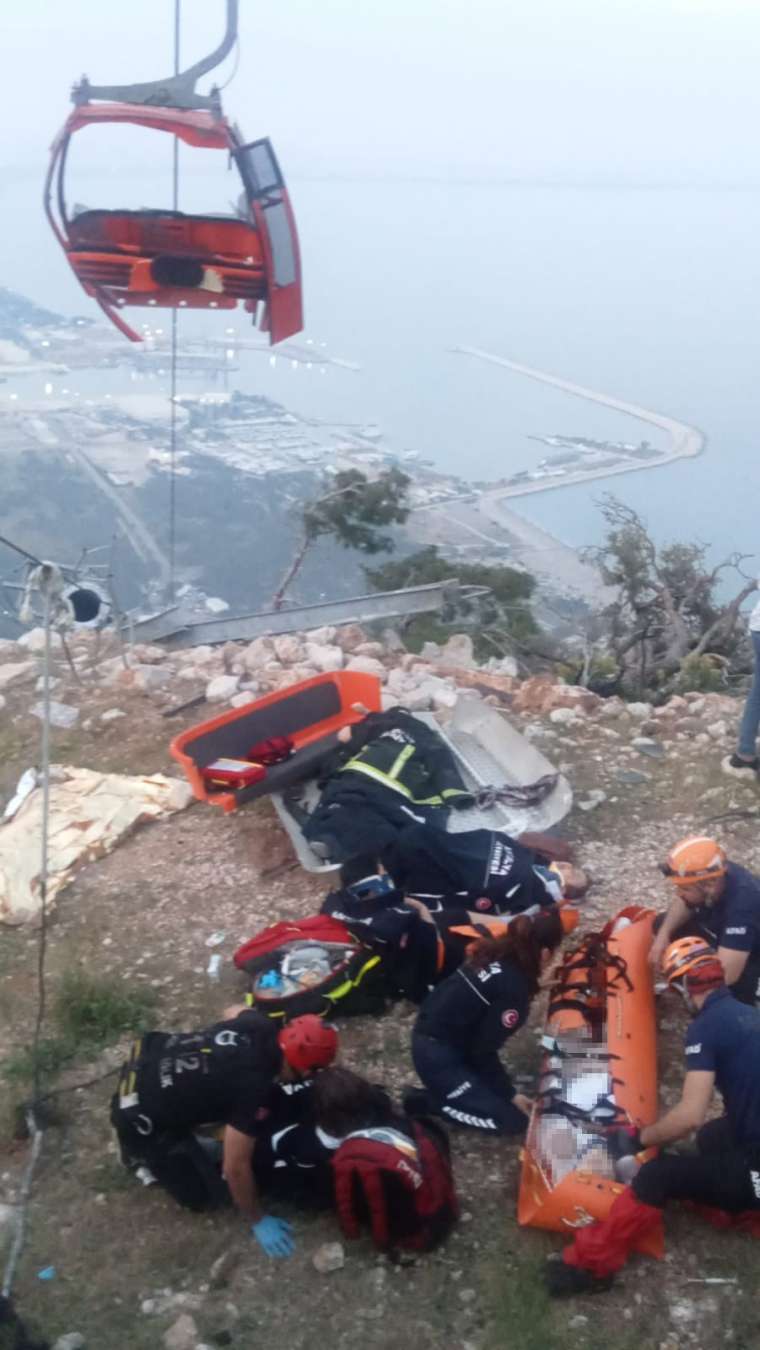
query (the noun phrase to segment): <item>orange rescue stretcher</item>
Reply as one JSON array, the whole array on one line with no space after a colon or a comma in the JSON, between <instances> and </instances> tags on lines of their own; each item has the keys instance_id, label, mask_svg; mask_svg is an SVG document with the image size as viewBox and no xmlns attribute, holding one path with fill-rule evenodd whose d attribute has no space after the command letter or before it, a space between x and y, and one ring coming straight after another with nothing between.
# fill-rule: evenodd
<instances>
[{"instance_id":1,"label":"orange rescue stretcher","mask_svg":"<svg viewBox=\"0 0 760 1350\"><path fill-rule=\"evenodd\" d=\"M606 1217L615 1197L625 1188L606 1143L605 1130L610 1124L644 1126L656 1120L657 1108L656 1032L653 983L648 958L655 912L635 905L622 909L601 932L587 935L576 949L565 956L554 983L548 1011L540 1085L522 1156L522 1172L518 1203L518 1223L564 1233ZM643 1238L637 1250L661 1258L664 1248L662 1225Z\"/></svg>"},{"instance_id":2,"label":"orange rescue stretcher","mask_svg":"<svg viewBox=\"0 0 760 1350\"><path fill-rule=\"evenodd\" d=\"M377 676L346 670L318 675L194 726L175 737L170 746L171 756L181 765L196 798L221 807L227 814L256 797L282 792L318 772L322 763L338 746L337 732L381 708L381 685ZM291 755L261 772L251 750L272 737L288 739L292 746ZM241 765L238 776L227 775L227 784L213 780L224 778L224 774L207 770L229 759ZM250 781L245 781L244 762L251 761Z\"/></svg>"}]
</instances>

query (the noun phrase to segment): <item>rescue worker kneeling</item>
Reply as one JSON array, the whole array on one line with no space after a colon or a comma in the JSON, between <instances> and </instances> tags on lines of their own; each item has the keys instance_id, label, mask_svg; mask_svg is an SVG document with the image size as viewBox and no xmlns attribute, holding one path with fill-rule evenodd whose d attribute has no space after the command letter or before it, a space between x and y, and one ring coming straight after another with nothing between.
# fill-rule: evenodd
<instances>
[{"instance_id":1,"label":"rescue worker kneeling","mask_svg":"<svg viewBox=\"0 0 760 1350\"><path fill-rule=\"evenodd\" d=\"M499 1058L498 1049L524 1024L544 970L563 937L563 927L556 906L540 912L535 918L517 916L500 939L485 938L473 944L466 963L435 988L423 1002L413 1031L411 1056L425 1090L411 1089L403 1099L407 1112L440 1114L449 1122L501 1135L520 1134L526 1130L532 1102L517 1091Z\"/></svg>"},{"instance_id":2,"label":"rescue worker kneeling","mask_svg":"<svg viewBox=\"0 0 760 1350\"><path fill-rule=\"evenodd\" d=\"M228 1009L225 1019L204 1030L186 1033L149 1032L135 1042L120 1075L118 1089L111 1102L111 1118L121 1146L123 1163L137 1170L142 1166L181 1203L197 1210L225 1202L228 1196L251 1224L251 1232L269 1256L288 1255L293 1247L289 1223L262 1213L252 1167L257 1135L268 1113L268 1103L274 1081L295 1082L332 1063L338 1047L337 1032L315 1015L299 1017L278 1031L268 1017L247 1008ZM195 1133L200 1126L223 1123L223 1182L213 1156L213 1146L206 1147Z\"/></svg>"},{"instance_id":3,"label":"rescue worker kneeling","mask_svg":"<svg viewBox=\"0 0 760 1350\"><path fill-rule=\"evenodd\" d=\"M573 1243L565 1248L561 1259L548 1262L546 1274L549 1291L554 1297L607 1290L638 1240L659 1222L666 1201L674 1199L709 1208L716 1221L731 1222L728 1216L739 1216L760 1233L760 1012L737 1001L726 985L723 966L709 946L692 937L675 941L666 952L663 968L670 984L683 981L687 998L696 1014L686 1033L687 1070L680 1102L658 1121L641 1129L611 1130L612 1151L626 1160L646 1149L676 1142L696 1130L697 1154L663 1154L641 1166L630 1185L616 1198L606 1219L579 1230ZM704 1123L715 1085L722 1094L726 1113L722 1118Z\"/></svg>"}]
</instances>

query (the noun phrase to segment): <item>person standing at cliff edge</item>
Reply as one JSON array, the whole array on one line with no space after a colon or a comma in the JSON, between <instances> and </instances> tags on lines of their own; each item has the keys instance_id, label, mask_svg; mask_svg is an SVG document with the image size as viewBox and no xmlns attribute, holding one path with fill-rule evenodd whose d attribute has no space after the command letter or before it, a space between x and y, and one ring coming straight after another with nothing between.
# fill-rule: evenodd
<instances>
[{"instance_id":1,"label":"person standing at cliff edge","mask_svg":"<svg viewBox=\"0 0 760 1350\"><path fill-rule=\"evenodd\" d=\"M760 768L760 761L757 754L757 740L760 723L760 599L751 611L749 619L749 632L754 654L754 666L753 681L747 696L739 731L738 747L735 753L731 755L729 763L732 768L757 773Z\"/></svg>"}]
</instances>

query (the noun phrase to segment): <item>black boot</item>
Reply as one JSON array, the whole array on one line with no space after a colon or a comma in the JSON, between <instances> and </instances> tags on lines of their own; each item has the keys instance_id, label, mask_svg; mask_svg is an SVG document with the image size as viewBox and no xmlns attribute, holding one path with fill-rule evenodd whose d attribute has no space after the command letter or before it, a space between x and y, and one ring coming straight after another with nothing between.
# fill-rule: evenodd
<instances>
[{"instance_id":1,"label":"black boot","mask_svg":"<svg viewBox=\"0 0 760 1350\"><path fill-rule=\"evenodd\" d=\"M614 1281L614 1275L599 1277L582 1268L566 1264L562 1259L550 1258L546 1263L544 1273L545 1283L550 1296L556 1298L570 1297L579 1295L606 1292L612 1288Z\"/></svg>"},{"instance_id":2,"label":"black boot","mask_svg":"<svg viewBox=\"0 0 760 1350\"><path fill-rule=\"evenodd\" d=\"M417 1117L436 1114L434 1106L427 1091L423 1088L413 1086L405 1089L402 1096L403 1112L410 1117Z\"/></svg>"}]
</instances>

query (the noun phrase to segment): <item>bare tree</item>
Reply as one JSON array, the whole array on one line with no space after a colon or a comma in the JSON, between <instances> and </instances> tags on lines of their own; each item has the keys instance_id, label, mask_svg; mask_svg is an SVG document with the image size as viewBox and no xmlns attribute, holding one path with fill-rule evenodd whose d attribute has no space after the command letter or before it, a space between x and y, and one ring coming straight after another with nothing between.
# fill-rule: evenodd
<instances>
[{"instance_id":1,"label":"bare tree","mask_svg":"<svg viewBox=\"0 0 760 1350\"><path fill-rule=\"evenodd\" d=\"M408 516L407 493L410 480L406 474L392 467L370 481L364 473L354 469L338 472L319 496L306 503L303 508L301 536L293 557L272 599L272 609L278 610L282 608L286 594L302 567L309 550L320 537L331 535L347 549L353 549L368 555L392 551L395 545L392 536L380 533L381 527L405 522Z\"/></svg>"},{"instance_id":2,"label":"bare tree","mask_svg":"<svg viewBox=\"0 0 760 1350\"><path fill-rule=\"evenodd\" d=\"M603 613L606 651L615 663L621 682L633 692L669 694L681 684L689 670L695 671L701 658L730 663L738 645L736 632L742 604L759 583L741 569L749 554L733 553L712 568L706 564L707 545L675 543L657 547L637 511L609 494L602 500L601 509L609 529L603 544L584 550L584 558L598 566L606 585L616 588L617 596ZM716 593L726 574L734 572L742 584L732 599L723 602ZM587 675L594 662L583 661Z\"/></svg>"}]
</instances>

